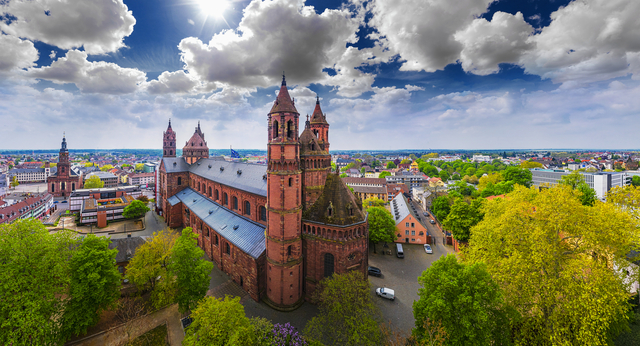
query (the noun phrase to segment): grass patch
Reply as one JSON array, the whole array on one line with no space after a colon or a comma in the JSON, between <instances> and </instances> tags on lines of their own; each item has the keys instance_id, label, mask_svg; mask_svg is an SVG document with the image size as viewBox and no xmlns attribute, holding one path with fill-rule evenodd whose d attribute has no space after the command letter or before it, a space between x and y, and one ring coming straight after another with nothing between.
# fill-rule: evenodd
<instances>
[{"instance_id":1,"label":"grass patch","mask_svg":"<svg viewBox=\"0 0 640 346\"><path fill-rule=\"evenodd\" d=\"M129 346L168 346L168 333L166 323L153 329L138 337L129 344Z\"/></svg>"}]
</instances>

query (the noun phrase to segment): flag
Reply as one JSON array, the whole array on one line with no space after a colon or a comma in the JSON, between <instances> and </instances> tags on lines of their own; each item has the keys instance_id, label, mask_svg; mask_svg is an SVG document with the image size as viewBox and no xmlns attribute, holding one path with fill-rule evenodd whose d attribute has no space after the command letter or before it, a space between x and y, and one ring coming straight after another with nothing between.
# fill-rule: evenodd
<instances>
[{"instance_id":1,"label":"flag","mask_svg":"<svg viewBox=\"0 0 640 346\"><path fill-rule=\"evenodd\" d=\"M231 151L231 158L241 158L240 154L236 151L232 149L230 149Z\"/></svg>"}]
</instances>

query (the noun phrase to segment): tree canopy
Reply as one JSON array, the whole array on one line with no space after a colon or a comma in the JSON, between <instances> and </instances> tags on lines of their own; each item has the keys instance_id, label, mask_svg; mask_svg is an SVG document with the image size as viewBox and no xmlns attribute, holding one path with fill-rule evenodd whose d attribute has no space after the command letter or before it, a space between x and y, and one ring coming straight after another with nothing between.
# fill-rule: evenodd
<instances>
[{"instance_id":1,"label":"tree canopy","mask_svg":"<svg viewBox=\"0 0 640 346\"><path fill-rule=\"evenodd\" d=\"M186 330L186 334L182 345L189 346L198 346L202 345L221 346L231 345L244 346L253 346L257 340L251 322L245 315L244 307L240 303L240 297L233 297L227 296L223 299L219 299L212 297L206 297L193 311L191 315L193 322Z\"/></svg>"},{"instance_id":2,"label":"tree canopy","mask_svg":"<svg viewBox=\"0 0 640 346\"><path fill-rule=\"evenodd\" d=\"M397 166L393 163L395 162L390 161L388 163L387 161L386 168L389 169L397 168Z\"/></svg>"},{"instance_id":3,"label":"tree canopy","mask_svg":"<svg viewBox=\"0 0 640 346\"><path fill-rule=\"evenodd\" d=\"M483 199L476 199L468 203L462 199L456 199L454 203L451 207L450 211L443 223L444 227L452 232L453 237L459 241L464 242L468 241L470 236L470 229L482 220L482 213L481 208L484 201Z\"/></svg>"},{"instance_id":4,"label":"tree canopy","mask_svg":"<svg viewBox=\"0 0 640 346\"><path fill-rule=\"evenodd\" d=\"M541 163L533 161L523 161L522 163L521 161L520 167L524 169L538 168L542 168L544 167Z\"/></svg>"},{"instance_id":5,"label":"tree canopy","mask_svg":"<svg viewBox=\"0 0 640 346\"><path fill-rule=\"evenodd\" d=\"M514 183L512 184L517 184L522 185L526 187L530 187L532 180L532 175L531 171L527 169L523 169L512 166L508 166L503 172L503 176L505 181L510 181Z\"/></svg>"},{"instance_id":6,"label":"tree canopy","mask_svg":"<svg viewBox=\"0 0 640 346\"><path fill-rule=\"evenodd\" d=\"M378 178L384 178L388 176L391 176L391 173L387 171L384 171L380 173Z\"/></svg>"},{"instance_id":7,"label":"tree canopy","mask_svg":"<svg viewBox=\"0 0 640 346\"><path fill-rule=\"evenodd\" d=\"M379 242L393 242L395 238L395 222L391 213L381 206L374 206L368 208L369 238L370 242L374 245L374 252L375 250L375 244Z\"/></svg>"},{"instance_id":8,"label":"tree canopy","mask_svg":"<svg viewBox=\"0 0 640 346\"><path fill-rule=\"evenodd\" d=\"M428 340L433 337L425 327L432 321L443 327L438 336L445 341L445 345L504 345L510 342L510 334L508 326L510 310L506 305L500 288L493 280L482 263L467 265L458 262L456 256L450 254L435 261L418 279L422 287L418 291L419 299L412 304L416 327L412 333L419 340Z\"/></svg>"},{"instance_id":9,"label":"tree canopy","mask_svg":"<svg viewBox=\"0 0 640 346\"><path fill-rule=\"evenodd\" d=\"M142 172L144 168L144 164L142 163L138 163L136 164L135 165L135 171Z\"/></svg>"},{"instance_id":10,"label":"tree canopy","mask_svg":"<svg viewBox=\"0 0 640 346\"><path fill-rule=\"evenodd\" d=\"M581 205L578 192L565 185L539 191L518 186L504 199L495 199L487 202L483 209L485 217L471 231L469 246L462 256L468 264L485 263L489 273L502 289L507 303L519 313L521 319L511 326L515 343L523 345L540 344L573 344L605 345L626 326L630 282L624 273L612 268L629 268L626 255L640 242L638 235L638 221L617 204L596 202L593 207Z\"/></svg>"},{"instance_id":11,"label":"tree canopy","mask_svg":"<svg viewBox=\"0 0 640 346\"><path fill-rule=\"evenodd\" d=\"M150 209L145 203L139 200L133 200L129 205L125 207L122 216L128 219L131 219L141 217L145 215Z\"/></svg>"},{"instance_id":12,"label":"tree canopy","mask_svg":"<svg viewBox=\"0 0 640 346\"><path fill-rule=\"evenodd\" d=\"M585 182L584 176L580 173L575 171L570 174L566 175L562 177L559 183L560 184L566 185L575 190L580 192L580 196L579 198L582 204L587 206L591 206L595 203L596 199L596 194L594 190Z\"/></svg>"},{"instance_id":13,"label":"tree canopy","mask_svg":"<svg viewBox=\"0 0 640 346\"><path fill-rule=\"evenodd\" d=\"M114 168L114 166L109 164L103 166L99 169L102 171L108 171Z\"/></svg>"},{"instance_id":14,"label":"tree canopy","mask_svg":"<svg viewBox=\"0 0 640 346\"><path fill-rule=\"evenodd\" d=\"M443 222L447 217L450 211L451 207L449 199L447 196L440 196L435 198L432 204L431 208L433 213L440 222Z\"/></svg>"},{"instance_id":15,"label":"tree canopy","mask_svg":"<svg viewBox=\"0 0 640 346\"><path fill-rule=\"evenodd\" d=\"M372 207L383 207L386 203L385 201L375 197L371 197L366 199L363 201L363 207L365 211Z\"/></svg>"},{"instance_id":16,"label":"tree canopy","mask_svg":"<svg viewBox=\"0 0 640 346\"><path fill-rule=\"evenodd\" d=\"M96 175L93 175L89 176L85 181L83 187L86 189L103 188L104 186L104 182Z\"/></svg>"},{"instance_id":17,"label":"tree canopy","mask_svg":"<svg viewBox=\"0 0 640 346\"><path fill-rule=\"evenodd\" d=\"M379 325L380 313L373 301L369 282L365 279L360 271L353 271L343 274L336 274L322 280L316 291L316 298L320 312L307 323L304 333L310 339L320 341L327 345L363 346L370 345L379 345L382 340L382 334Z\"/></svg>"}]
</instances>

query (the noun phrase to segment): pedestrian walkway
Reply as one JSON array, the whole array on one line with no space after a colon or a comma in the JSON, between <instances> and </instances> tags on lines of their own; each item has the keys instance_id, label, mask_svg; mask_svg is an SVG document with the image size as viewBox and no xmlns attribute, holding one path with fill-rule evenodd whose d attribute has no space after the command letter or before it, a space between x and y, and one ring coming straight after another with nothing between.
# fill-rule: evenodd
<instances>
[{"instance_id":1,"label":"pedestrian walkway","mask_svg":"<svg viewBox=\"0 0 640 346\"><path fill-rule=\"evenodd\" d=\"M223 298L227 295L234 297L239 297L241 298L240 302L243 303L248 299L251 299L247 292L242 289L241 287L231 280L229 280L218 286L214 288L209 290L207 293L208 296L212 296L218 298Z\"/></svg>"}]
</instances>

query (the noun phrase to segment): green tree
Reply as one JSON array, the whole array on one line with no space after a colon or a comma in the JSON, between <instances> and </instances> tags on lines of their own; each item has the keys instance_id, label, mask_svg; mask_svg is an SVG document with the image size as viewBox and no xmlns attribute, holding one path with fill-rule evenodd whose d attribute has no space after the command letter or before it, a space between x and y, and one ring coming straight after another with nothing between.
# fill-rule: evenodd
<instances>
[{"instance_id":1,"label":"green tree","mask_svg":"<svg viewBox=\"0 0 640 346\"><path fill-rule=\"evenodd\" d=\"M118 249L109 250L110 239L90 234L78 242L79 246L74 252L70 260L71 274L71 281L69 293L69 300L63 315L63 323L65 332L68 336L85 334L88 328L94 325L99 321L101 312L116 306L117 300L120 296L120 284L121 276L114 264Z\"/></svg>"},{"instance_id":2,"label":"green tree","mask_svg":"<svg viewBox=\"0 0 640 346\"><path fill-rule=\"evenodd\" d=\"M503 290L507 303L519 313L522 319L511 326L515 343L521 345L557 344L562 345L605 345L627 325L627 317L630 280L626 280L615 268L629 268L627 255L639 242L638 221L613 203L596 203L593 207L583 206L579 199L579 192L561 184L554 188L538 191L519 186L505 199L497 199L487 202L483 209L485 218L471 230L471 239L463 257L468 264L486 263L488 272Z\"/></svg>"},{"instance_id":3,"label":"green tree","mask_svg":"<svg viewBox=\"0 0 640 346\"><path fill-rule=\"evenodd\" d=\"M17 177L18 176L13 176L12 180L10 184L13 188L17 187L19 184Z\"/></svg>"},{"instance_id":4,"label":"green tree","mask_svg":"<svg viewBox=\"0 0 640 346\"><path fill-rule=\"evenodd\" d=\"M142 163L137 163L135 166L135 171L142 172L144 169L144 164Z\"/></svg>"},{"instance_id":5,"label":"green tree","mask_svg":"<svg viewBox=\"0 0 640 346\"><path fill-rule=\"evenodd\" d=\"M365 172L365 167L362 167L360 170L361 174L364 174Z\"/></svg>"},{"instance_id":6,"label":"green tree","mask_svg":"<svg viewBox=\"0 0 640 346\"><path fill-rule=\"evenodd\" d=\"M372 207L383 207L386 203L385 201L375 197L370 197L372 198L368 198L363 201L363 207L365 211Z\"/></svg>"},{"instance_id":7,"label":"green tree","mask_svg":"<svg viewBox=\"0 0 640 346\"><path fill-rule=\"evenodd\" d=\"M102 171L108 171L114 168L113 165L108 164L103 166L99 169Z\"/></svg>"},{"instance_id":8,"label":"green tree","mask_svg":"<svg viewBox=\"0 0 640 346\"><path fill-rule=\"evenodd\" d=\"M386 178L387 176L391 176L391 173L387 171L384 171L379 174L379 178ZM639 181L640 183L640 180Z\"/></svg>"},{"instance_id":9,"label":"green tree","mask_svg":"<svg viewBox=\"0 0 640 346\"><path fill-rule=\"evenodd\" d=\"M63 313L70 281L69 257L72 253L72 235L65 230L50 235L40 221L33 219L24 219L9 223L0 224L0 345L49 345L62 344L64 340L60 315Z\"/></svg>"},{"instance_id":10,"label":"green tree","mask_svg":"<svg viewBox=\"0 0 640 346\"><path fill-rule=\"evenodd\" d=\"M149 198L146 196L145 195L141 195L136 199L146 204L147 203L149 202Z\"/></svg>"},{"instance_id":11,"label":"green tree","mask_svg":"<svg viewBox=\"0 0 640 346\"><path fill-rule=\"evenodd\" d=\"M430 158L439 158L439 154L437 153L428 153L430 154L426 154L421 157L422 159L426 161L427 160Z\"/></svg>"},{"instance_id":12,"label":"green tree","mask_svg":"<svg viewBox=\"0 0 640 346\"><path fill-rule=\"evenodd\" d=\"M541 168L545 167L541 164L541 163L533 161L524 161L520 163L520 167L524 169Z\"/></svg>"},{"instance_id":13,"label":"green tree","mask_svg":"<svg viewBox=\"0 0 640 346\"><path fill-rule=\"evenodd\" d=\"M581 195L580 198L581 203L586 206L591 206L595 203L596 199L596 194L594 190L585 182L585 178L581 173L577 172L571 172L573 173L563 176L559 182L559 184L567 185L573 189L579 191Z\"/></svg>"},{"instance_id":14,"label":"green tree","mask_svg":"<svg viewBox=\"0 0 640 346\"><path fill-rule=\"evenodd\" d=\"M244 308L240 303L240 297L232 297L226 295L224 299L219 299L207 296L201 301L192 313L193 323L185 330L186 334L182 345L189 346L198 346L202 345L221 346L254 346L257 340L254 328L249 318L246 317Z\"/></svg>"},{"instance_id":15,"label":"green tree","mask_svg":"<svg viewBox=\"0 0 640 346\"><path fill-rule=\"evenodd\" d=\"M502 173L505 181L511 181L515 184L522 185L526 187L530 187L532 182L532 174L530 170L526 169L522 169L513 166L509 166Z\"/></svg>"},{"instance_id":16,"label":"green tree","mask_svg":"<svg viewBox=\"0 0 640 346\"><path fill-rule=\"evenodd\" d=\"M346 173L342 173L341 175L340 173L340 178L344 178L348 176Z\"/></svg>"},{"instance_id":17,"label":"green tree","mask_svg":"<svg viewBox=\"0 0 640 346\"><path fill-rule=\"evenodd\" d=\"M500 173L493 173L488 175L480 177L479 179L478 190L480 191L484 190L489 183L496 184L504 180Z\"/></svg>"},{"instance_id":18,"label":"green tree","mask_svg":"<svg viewBox=\"0 0 640 346\"><path fill-rule=\"evenodd\" d=\"M321 281L319 286L316 290L315 297L319 304L319 313L308 322L303 333L310 339L320 341L327 345L343 345L347 346L354 345L362 346L371 345L379 345L382 340L382 334L379 325L380 313L373 301L369 282L365 279L360 271L351 271L344 274L336 274Z\"/></svg>"},{"instance_id":19,"label":"green tree","mask_svg":"<svg viewBox=\"0 0 640 346\"><path fill-rule=\"evenodd\" d=\"M414 161L418 159L416 155L414 154L410 154L409 156L412 161Z\"/></svg>"},{"instance_id":20,"label":"green tree","mask_svg":"<svg viewBox=\"0 0 640 346\"><path fill-rule=\"evenodd\" d=\"M204 297L208 289L210 281L210 274L214 264L203 259L204 251L197 246L197 236L189 226L183 230L181 235L176 241L173 247L169 266L169 270L171 274L176 276L177 293L176 298L179 305L179 310L183 313L192 309L196 304L200 300Z\"/></svg>"},{"instance_id":21,"label":"green tree","mask_svg":"<svg viewBox=\"0 0 640 346\"><path fill-rule=\"evenodd\" d=\"M458 262L455 255L447 255L435 261L417 280L423 286L418 290L419 300L413 302L413 310L416 326L412 332L416 339L426 341L432 337L424 327L431 321L442 325L444 334L439 336L445 339L445 345L505 345L510 343L509 317L511 310L506 306L503 295L499 287L493 280L482 263L467 265Z\"/></svg>"},{"instance_id":22,"label":"green tree","mask_svg":"<svg viewBox=\"0 0 640 346\"><path fill-rule=\"evenodd\" d=\"M402 164L407 164L412 162L410 159L406 158L404 159L399 163Z\"/></svg>"},{"instance_id":23,"label":"green tree","mask_svg":"<svg viewBox=\"0 0 640 346\"><path fill-rule=\"evenodd\" d=\"M395 238L395 222L391 213L382 207L376 206L367 209L368 214L369 232L369 239L374 248L374 253L376 252L375 245L379 242L393 242Z\"/></svg>"},{"instance_id":24,"label":"green tree","mask_svg":"<svg viewBox=\"0 0 640 346\"><path fill-rule=\"evenodd\" d=\"M337 168L336 167L336 163L332 161L331 163L332 171L333 171L335 172Z\"/></svg>"},{"instance_id":25,"label":"green tree","mask_svg":"<svg viewBox=\"0 0 640 346\"><path fill-rule=\"evenodd\" d=\"M444 227L452 232L453 237L459 241L464 242L468 241L470 236L470 229L482 220L482 215L481 208L484 200L480 199L473 200L470 204L462 199L457 199L451 207L450 211L446 219L443 223Z\"/></svg>"},{"instance_id":26,"label":"green tree","mask_svg":"<svg viewBox=\"0 0 640 346\"><path fill-rule=\"evenodd\" d=\"M448 197L444 196L440 196L433 200L431 209L433 213L440 222L443 222L447 217L450 211L451 207L450 202Z\"/></svg>"},{"instance_id":27,"label":"green tree","mask_svg":"<svg viewBox=\"0 0 640 346\"><path fill-rule=\"evenodd\" d=\"M389 161L388 163L387 161L386 168L389 169L393 169L398 167L391 161Z\"/></svg>"},{"instance_id":28,"label":"green tree","mask_svg":"<svg viewBox=\"0 0 640 346\"><path fill-rule=\"evenodd\" d=\"M86 189L103 188L104 186L104 182L96 175L92 175L84 181L84 186L82 186Z\"/></svg>"},{"instance_id":29,"label":"green tree","mask_svg":"<svg viewBox=\"0 0 640 346\"><path fill-rule=\"evenodd\" d=\"M450 178L450 174L446 171L445 170L441 170L439 173L439 177L441 178L443 182L447 182Z\"/></svg>"},{"instance_id":30,"label":"green tree","mask_svg":"<svg viewBox=\"0 0 640 346\"><path fill-rule=\"evenodd\" d=\"M133 200L129 205L124 208L122 215L128 219L132 219L144 216L150 209L145 203L139 200Z\"/></svg>"}]
</instances>

